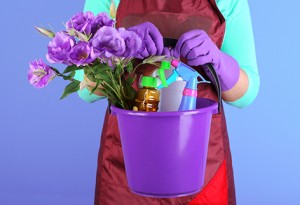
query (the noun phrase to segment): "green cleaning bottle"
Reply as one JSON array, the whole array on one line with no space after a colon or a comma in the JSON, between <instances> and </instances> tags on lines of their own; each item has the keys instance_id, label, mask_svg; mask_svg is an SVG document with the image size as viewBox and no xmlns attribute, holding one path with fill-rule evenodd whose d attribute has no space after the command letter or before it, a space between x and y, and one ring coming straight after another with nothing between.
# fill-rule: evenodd
<instances>
[{"instance_id":1,"label":"green cleaning bottle","mask_svg":"<svg viewBox=\"0 0 300 205\"><path fill-rule=\"evenodd\" d=\"M155 112L158 110L158 106L160 99L160 91L156 89L157 85L157 78L149 76L143 76L141 82L142 86L143 87L138 90L137 96L135 100L133 110L138 111Z\"/></svg>"}]
</instances>

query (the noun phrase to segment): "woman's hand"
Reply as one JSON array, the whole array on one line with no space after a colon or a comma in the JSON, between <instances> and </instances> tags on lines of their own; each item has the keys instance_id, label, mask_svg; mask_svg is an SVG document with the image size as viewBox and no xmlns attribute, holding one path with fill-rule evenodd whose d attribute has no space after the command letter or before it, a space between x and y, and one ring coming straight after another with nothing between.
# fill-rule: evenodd
<instances>
[{"instance_id":1,"label":"woman's hand","mask_svg":"<svg viewBox=\"0 0 300 205\"><path fill-rule=\"evenodd\" d=\"M143 44L142 48L138 51L138 56L136 57L143 59L152 55L159 55L162 53L163 49L163 38L157 27L153 24L149 22L144 22L144 23L128 28L127 30L136 32L141 38L143 40Z\"/></svg>"},{"instance_id":2,"label":"woman's hand","mask_svg":"<svg viewBox=\"0 0 300 205\"><path fill-rule=\"evenodd\" d=\"M239 79L240 71L239 65L235 59L221 51L219 49L214 43L205 31L197 29L196 30L192 30L183 34L179 39L173 52L174 55L177 59L181 56L187 60L187 64L191 66L195 66L204 65L208 63L212 63L220 79L222 91L227 91L233 88L237 83ZM209 75L209 71L205 69L205 72Z\"/></svg>"},{"instance_id":3,"label":"woman's hand","mask_svg":"<svg viewBox=\"0 0 300 205\"><path fill-rule=\"evenodd\" d=\"M88 79L86 75L84 73L84 81L86 82L86 86L89 91L91 92L94 88L96 86L96 82L94 82ZM99 96L103 96L105 95L101 92L101 88L103 88L101 85L101 83L94 92L94 94L98 95Z\"/></svg>"},{"instance_id":4,"label":"woman's hand","mask_svg":"<svg viewBox=\"0 0 300 205\"><path fill-rule=\"evenodd\" d=\"M174 55L177 59L181 55L182 57L187 59L187 63L192 66L196 66L203 65L209 63L213 63L213 64L216 69L219 67L220 61L220 51L205 31L196 29L197 30L192 30L183 34L179 39L173 52L174 52Z\"/></svg>"}]
</instances>

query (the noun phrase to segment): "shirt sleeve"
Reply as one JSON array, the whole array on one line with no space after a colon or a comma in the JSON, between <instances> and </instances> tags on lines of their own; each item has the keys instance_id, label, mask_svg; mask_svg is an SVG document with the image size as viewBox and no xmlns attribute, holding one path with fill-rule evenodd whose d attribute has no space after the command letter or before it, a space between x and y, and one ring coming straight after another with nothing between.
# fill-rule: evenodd
<instances>
[{"instance_id":1,"label":"shirt sleeve","mask_svg":"<svg viewBox=\"0 0 300 205\"><path fill-rule=\"evenodd\" d=\"M249 84L248 89L244 95L239 99L233 102L225 102L233 106L241 108L245 107L249 105L253 102L257 95L259 90L260 82L260 78L258 72L254 40L252 26L251 17L248 2L247 0L217 0L217 5L225 19L226 25L225 34L221 50L225 52L235 58L241 67L247 75L249 80Z\"/></svg>"},{"instance_id":2,"label":"shirt sleeve","mask_svg":"<svg viewBox=\"0 0 300 205\"><path fill-rule=\"evenodd\" d=\"M96 15L101 12L105 12L109 14L109 11L111 0L86 0L85 3L84 8L84 12L89 11L93 12L94 14L95 15ZM91 94L89 90L86 88L82 89L77 92L80 98L87 102L92 103L101 99L105 98L104 96L100 96L93 94ZM77 80L82 81L84 73L83 70L77 70L74 77Z\"/></svg>"},{"instance_id":3,"label":"shirt sleeve","mask_svg":"<svg viewBox=\"0 0 300 205\"><path fill-rule=\"evenodd\" d=\"M120 0L86 0L85 2L84 11L90 11L94 13L96 15L101 12L105 12L109 14L111 2L113 1L115 3L116 7L119 5Z\"/></svg>"}]
</instances>

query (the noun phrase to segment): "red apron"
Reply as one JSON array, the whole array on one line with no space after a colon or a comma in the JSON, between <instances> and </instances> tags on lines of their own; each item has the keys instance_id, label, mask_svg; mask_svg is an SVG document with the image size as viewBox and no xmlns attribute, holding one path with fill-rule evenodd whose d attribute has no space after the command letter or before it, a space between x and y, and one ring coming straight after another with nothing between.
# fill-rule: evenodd
<instances>
[{"instance_id":1,"label":"red apron","mask_svg":"<svg viewBox=\"0 0 300 205\"><path fill-rule=\"evenodd\" d=\"M107 112L106 114L101 137L101 147L99 153L95 197L95 205L197 205L232 205L236 204L233 174L230 150L225 118L223 111L219 114L213 115L212 120L204 185L201 191L194 195L168 199L161 199L144 197L133 194L128 187L126 177L122 150L119 133L117 119ZM146 21L151 22L158 27L163 37L178 39L183 33L196 28L205 30L220 49L223 40L225 29L225 21L222 15L218 9L214 0L121 0L117 12L117 27L130 27ZM198 84L198 96L208 98L217 101L217 97L216 92L212 86L207 84ZM205 77L205 74L200 67L194 68Z\"/></svg>"}]
</instances>

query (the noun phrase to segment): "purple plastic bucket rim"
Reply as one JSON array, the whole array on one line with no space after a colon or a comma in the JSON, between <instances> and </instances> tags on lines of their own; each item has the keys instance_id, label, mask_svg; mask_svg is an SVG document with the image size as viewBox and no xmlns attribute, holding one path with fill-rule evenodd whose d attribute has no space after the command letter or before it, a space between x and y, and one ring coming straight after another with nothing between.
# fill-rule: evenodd
<instances>
[{"instance_id":1,"label":"purple plastic bucket rim","mask_svg":"<svg viewBox=\"0 0 300 205\"><path fill-rule=\"evenodd\" d=\"M156 117L171 116L192 115L196 114L207 113L209 112L213 114L217 114L218 112L218 103L212 100L204 98L201 99L203 100L210 101L211 105L193 110L182 111L178 111L158 112L152 112L138 111L126 110L118 108L112 105L110 108L111 108L112 114L116 115L117 114L130 115L139 116Z\"/></svg>"}]
</instances>

